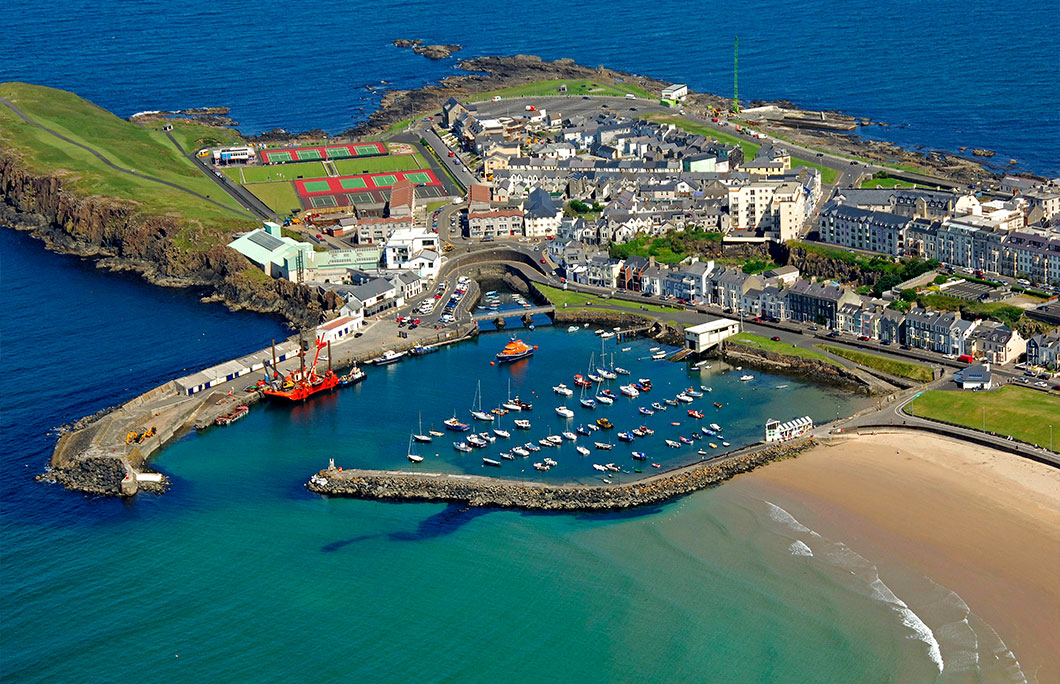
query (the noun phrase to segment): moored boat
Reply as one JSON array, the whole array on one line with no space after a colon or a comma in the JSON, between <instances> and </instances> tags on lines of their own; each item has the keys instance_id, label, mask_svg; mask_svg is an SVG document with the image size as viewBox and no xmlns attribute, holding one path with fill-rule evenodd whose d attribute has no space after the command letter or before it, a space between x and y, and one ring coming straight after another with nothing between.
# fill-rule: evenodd
<instances>
[{"instance_id":1,"label":"moored boat","mask_svg":"<svg viewBox=\"0 0 1060 684\"><path fill-rule=\"evenodd\" d=\"M407 352L399 352L392 350L386 350L382 355L369 361L372 364L378 366L388 365L399 361L406 356Z\"/></svg>"},{"instance_id":2,"label":"moored boat","mask_svg":"<svg viewBox=\"0 0 1060 684\"><path fill-rule=\"evenodd\" d=\"M672 448L680 448L680 442L668 439L665 440L666 445Z\"/></svg>"},{"instance_id":3,"label":"moored boat","mask_svg":"<svg viewBox=\"0 0 1060 684\"><path fill-rule=\"evenodd\" d=\"M216 424L220 426L226 426L246 416L249 411L249 407L245 405L240 405L223 415L218 417L215 421Z\"/></svg>"},{"instance_id":4,"label":"moored boat","mask_svg":"<svg viewBox=\"0 0 1060 684\"><path fill-rule=\"evenodd\" d=\"M517 361L531 356L538 347L528 345L521 340L513 337L503 350L496 355L497 362L506 363Z\"/></svg>"},{"instance_id":5,"label":"moored boat","mask_svg":"<svg viewBox=\"0 0 1060 684\"><path fill-rule=\"evenodd\" d=\"M754 380L754 376L750 374L745 374L740 377L740 381L745 382L749 382Z\"/></svg>"},{"instance_id":6,"label":"moored boat","mask_svg":"<svg viewBox=\"0 0 1060 684\"><path fill-rule=\"evenodd\" d=\"M513 421L516 428L526 430L531 428L531 421L524 419L517 419Z\"/></svg>"},{"instance_id":7,"label":"moored boat","mask_svg":"<svg viewBox=\"0 0 1060 684\"><path fill-rule=\"evenodd\" d=\"M605 429L610 429L614 427L610 420L606 418L601 418L596 421L596 425L600 428Z\"/></svg>"},{"instance_id":8,"label":"moored boat","mask_svg":"<svg viewBox=\"0 0 1060 684\"><path fill-rule=\"evenodd\" d=\"M572 390L564 384L561 383L553 387L553 391L557 394L564 396L573 396L573 390Z\"/></svg>"},{"instance_id":9,"label":"moored boat","mask_svg":"<svg viewBox=\"0 0 1060 684\"><path fill-rule=\"evenodd\" d=\"M574 412L566 406L559 406L555 408L555 412L559 415L563 417L568 419L574 417Z\"/></svg>"},{"instance_id":10,"label":"moored boat","mask_svg":"<svg viewBox=\"0 0 1060 684\"><path fill-rule=\"evenodd\" d=\"M633 451L632 456L634 460L642 460L640 461L646 460L646 453L638 451Z\"/></svg>"},{"instance_id":11,"label":"moored boat","mask_svg":"<svg viewBox=\"0 0 1060 684\"><path fill-rule=\"evenodd\" d=\"M496 460L484 457L482 460L484 466L497 467L501 467L501 462Z\"/></svg>"},{"instance_id":12,"label":"moored boat","mask_svg":"<svg viewBox=\"0 0 1060 684\"><path fill-rule=\"evenodd\" d=\"M465 442L454 442L453 446L455 450L466 453L472 451L471 446Z\"/></svg>"},{"instance_id":13,"label":"moored boat","mask_svg":"<svg viewBox=\"0 0 1060 684\"><path fill-rule=\"evenodd\" d=\"M587 456L591 453L589 449L583 446L579 445L575 447L577 452L578 453L583 456Z\"/></svg>"},{"instance_id":14,"label":"moored boat","mask_svg":"<svg viewBox=\"0 0 1060 684\"><path fill-rule=\"evenodd\" d=\"M619 375L630 375L630 371L627 370L623 368L619 367L616 366L614 369L615 373Z\"/></svg>"},{"instance_id":15,"label":"moored boat","mask_svg":"<svg viewBox=\"0 0 1060 684\"><path fill-rule=\"evenodd\" d=\"M594 443L595 448L601 450L611 450L614 445L609 443L595 442Z\"/></svg>"}]
</instances>

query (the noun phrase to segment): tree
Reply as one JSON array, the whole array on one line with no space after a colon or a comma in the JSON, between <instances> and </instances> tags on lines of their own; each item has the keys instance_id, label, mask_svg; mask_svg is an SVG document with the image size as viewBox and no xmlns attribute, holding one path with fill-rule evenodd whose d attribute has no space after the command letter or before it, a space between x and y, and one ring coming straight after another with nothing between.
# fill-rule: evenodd
<instances>
[{"instance_id":1,"label":"tree","mask_svg":"<svg viewBox=\"0 0 1060 684\"><path fill-rule=\"evenodd\" d=\"M902 281L901 277L896 274L891 273L887 273L880 276L872 288L872 293L876 296L880 296L884 292L891 289L897 285Z\"/></svg>"},{"instance_id":2,"label":"tree","mask_svg":"<svg viewBox=\"0 0 1060 684\"><path fill-rule=\"evenodd\" d=\"M915 288L909 288L901 291L901 297L904 301L909 302L914 302L917 298L917 292Z\"/></svg>"},{"instance_id":3,"label":"tree","mask_svg":"<svg viewBox=\"0 0 1060 684\"><path fill-rule=\"evenodd\" d=\"M934 282L937 285L941 285L948 281L948 277L940 274L935 277Z\"/></svg>"}]
</instances>

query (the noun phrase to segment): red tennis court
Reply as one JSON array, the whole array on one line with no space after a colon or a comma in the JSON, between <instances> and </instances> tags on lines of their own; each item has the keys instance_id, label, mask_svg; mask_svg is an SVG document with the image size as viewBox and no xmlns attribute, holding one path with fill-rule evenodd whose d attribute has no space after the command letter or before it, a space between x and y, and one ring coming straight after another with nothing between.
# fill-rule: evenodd
<instances>
[{"instance_id":1,"label":"red tennis court","mask_svg":"<svg viewBox=\"0 0 1060 684\"><path fill-rule=\"evenodd\" d=\"M356 157L383 156L388 154L386 146L378 141L368 143L355 143L308 147L295 147L260 150L259 156L264 164L344 159Z\"/></svg>"}]
</instances>

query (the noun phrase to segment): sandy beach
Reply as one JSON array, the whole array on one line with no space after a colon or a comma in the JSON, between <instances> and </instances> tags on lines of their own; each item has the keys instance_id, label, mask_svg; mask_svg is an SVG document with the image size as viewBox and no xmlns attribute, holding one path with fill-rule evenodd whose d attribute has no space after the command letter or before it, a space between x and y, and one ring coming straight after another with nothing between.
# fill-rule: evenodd
<instances>
[{"instance_id":1,"label":"sandy beach","mask_svg":"<svg viewBox=\"0 0 1060 684\"><path fill-rule=\"evenodd\" d=\"M732 484L766 496L827 537L841 540L884 569L903 567L957 593L976 615L993 627L1018 660L1029 681L1060 682L1060 470L1002 452L921 432L905 431L886 434L864 435L833 446L821 446L794 459L778 463L739 478Z\"/></svg>"}]
</instances>

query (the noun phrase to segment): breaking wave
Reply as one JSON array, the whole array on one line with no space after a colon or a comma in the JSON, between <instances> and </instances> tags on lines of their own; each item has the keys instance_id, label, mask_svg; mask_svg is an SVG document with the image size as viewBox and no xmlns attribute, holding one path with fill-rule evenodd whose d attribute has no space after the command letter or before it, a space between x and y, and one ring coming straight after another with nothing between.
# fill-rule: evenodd
<instances>
[{"instance_id":1,"label":"breaking wave","mask_svg":"<svg viewBox=\"0 0 1060 684\"><path fill-rule=\"evenodd\" d=\"M810 547L800 540L796 540L790 545L789 549L792 555L810 557L814 556Z\"/></svg>"}]
</instances>

